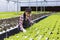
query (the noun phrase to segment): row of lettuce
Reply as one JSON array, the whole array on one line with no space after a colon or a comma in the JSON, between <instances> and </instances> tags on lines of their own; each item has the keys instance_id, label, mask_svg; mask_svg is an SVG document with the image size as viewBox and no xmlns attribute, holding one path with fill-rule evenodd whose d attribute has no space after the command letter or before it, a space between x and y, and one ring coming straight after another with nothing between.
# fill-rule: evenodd
<instances>
[{"instance_id":1,"label":"row of lettuce","mask_svg":"<svg viewBox=\"0 0 60 40\"><path fill-rule=\"evenodd\" d=\"M6 38L3 40L60 40L60 14L54 14L44 19L37 23L36 23L29 28L25 29L28 31L25 33L21 32L12 36L8 37L10 38Z\"/></svg>"}]
</instances>

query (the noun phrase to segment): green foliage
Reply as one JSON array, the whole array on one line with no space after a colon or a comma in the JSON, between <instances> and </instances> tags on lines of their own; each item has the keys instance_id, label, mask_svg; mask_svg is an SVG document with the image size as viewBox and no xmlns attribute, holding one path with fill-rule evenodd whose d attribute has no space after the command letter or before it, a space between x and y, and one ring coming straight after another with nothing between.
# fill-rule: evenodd
<instances>
[{"instance_id":1,"label":"green foliage","mask_svg":"<svg viewBox=\"0 0 60 40\"><path fill-rule=\"evenodd\" d=\"M0 19L4 19L9 18L21 16L19 15L23 13L18 13L18 14L15 12L0 12Z\"/></svg>"},{"instance_id":2,"label":"green foliage","mask_svg":"<svg viewBox=\"0 0 60 40\"><path fill-rule=\"evenodd\" d=\"M24 13L24 11L19 11L21 12L16 13L18 12L0 12L0 19L4 19L8 18L17 17ZM42 12L39 11L36 13L36 11L32 11L32 14L37 14L41 14L45 12ZM46 13L50 13L48 12L46 12Z\"/></svg>"},{"instance_id":3,"label":"green foliage","mask_svg":"<svg viewBox=\"0 0 60 40\"><path fill-rule=\"evenodd\" d=\"M54 14L50 16L40 21L41 22L36 23L29 28L25 29L28 31L25 33L21 32L12 36L8 37L10 38L6 38L3 40L60 40L60 15L56 15Z\"/></svg>"}]
</instances>

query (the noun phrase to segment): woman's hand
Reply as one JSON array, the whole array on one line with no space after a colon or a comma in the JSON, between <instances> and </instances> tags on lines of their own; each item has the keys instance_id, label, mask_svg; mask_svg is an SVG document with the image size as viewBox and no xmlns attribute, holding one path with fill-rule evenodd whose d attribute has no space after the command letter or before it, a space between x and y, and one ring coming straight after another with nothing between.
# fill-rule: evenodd
<instances>
[{"instance_id":1,"label":"woman's hand","mask_svg":"<svg viewBox=\"0 0 60 40\"><path fill-rule=\"evenodd\" d=\"M24 30L23 28L23 32L26 32L25 28Z\"/></svg>"},{"instance_id":2,"label":"woman's hand","mask_svg":"<svg viewBox=\"0 0 60 40\"><path fill-rule=\"evenodd\" d=\"M19 29L23 32L25 32L27 31L23 28Z\"/></svg>"},{"instance_id":3,"label":"woman's hand","mask_svg":"<svg viewBox=\"0 0 60 40\"><path fill-rule=\"evenodd\" d=\"M30 22L32 26L34 23L33 21Z\"/></svg>"}]
</instances>

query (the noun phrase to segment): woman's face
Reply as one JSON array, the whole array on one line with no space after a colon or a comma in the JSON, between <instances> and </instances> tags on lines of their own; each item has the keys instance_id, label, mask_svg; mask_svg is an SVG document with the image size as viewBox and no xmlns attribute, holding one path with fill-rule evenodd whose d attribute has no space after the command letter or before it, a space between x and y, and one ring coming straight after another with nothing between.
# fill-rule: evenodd
<instances>
[{"instance_id":1,"label":"woman's face","mask_svg":"<svg viewBox=\"0 0 60 40\"><path fill-rule=\"evenodd\" d=\"M30 15L30 13L29 12L25 12L27 17L31 16Z\"/></svg>"}]
</instances>

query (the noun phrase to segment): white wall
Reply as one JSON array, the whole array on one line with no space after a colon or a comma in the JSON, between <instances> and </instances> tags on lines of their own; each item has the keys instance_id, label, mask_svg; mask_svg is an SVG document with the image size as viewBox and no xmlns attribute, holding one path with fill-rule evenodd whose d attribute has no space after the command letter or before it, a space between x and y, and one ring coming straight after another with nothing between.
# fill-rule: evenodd
<instances>
[{"instance_id":1,"label":"white wall","mask_svg":"<svg viewBox=\"0 0 60 40\"><path fill-rule=\"evenodd\" d=\"M0 0L0 11L7 11L6 7L7 9L7 6L6 1L4 0Z\"/></svg>"},{"instance_id":2,"label":"white wall","mask_svg":"<svg viewBox=\"0 0 60 40\"><path fill-rule=\"evenodd\" d=\"M17 9L17 7L16 3L10 1L8 4L8 11L16 11Z\"/></svg>"},{"instance_id":3,"label":"white wall","mask_svg":"<svg viewBox=\"0 0 60 40\"><path fill-rule=\"evenodd\" d=\"M0 0L0 12L12 11L17 11L17 4L13 2L10 1L9 3L5 0Z\"/></svg>"}]
</instances>

